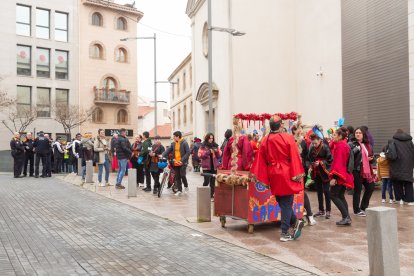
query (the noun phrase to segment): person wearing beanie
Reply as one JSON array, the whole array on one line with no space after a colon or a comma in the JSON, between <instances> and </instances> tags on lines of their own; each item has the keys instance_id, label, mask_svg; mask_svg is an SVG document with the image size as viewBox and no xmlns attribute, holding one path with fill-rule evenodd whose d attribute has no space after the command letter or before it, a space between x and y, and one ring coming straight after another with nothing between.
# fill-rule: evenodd
<instances>
[{"instance_id":1,"label":"person wearing beanie","mask_svg":"<svg viewBox=\"0 0 414 276\"><path fill-rule=\"evenodd\" d=\"M297 145L293 136L287 133L283 132L283 122L279 116L275 115L269 121L271 132L263 139L256 158L251 169L251 173L256 177L257 181L269 186L272 193L276 198L281 210L281 232L280 241L285 242L298 239L300 237L304 222L296 217L293 207L293 203L294 195L299 193L304 190L303 179L305 174L300 157ZM293 231L289 232L291 225L294 225Z\"/></svg>"}]
</instances>

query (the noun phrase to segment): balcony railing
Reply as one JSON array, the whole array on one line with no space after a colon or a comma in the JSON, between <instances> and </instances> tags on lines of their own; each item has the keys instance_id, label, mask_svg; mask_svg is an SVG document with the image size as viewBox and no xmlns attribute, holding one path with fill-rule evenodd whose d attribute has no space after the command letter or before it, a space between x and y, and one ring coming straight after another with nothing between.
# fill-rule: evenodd
<instances>
[{"instance_id":1,"label":"balcony railing","mask_svg":"<svg viewBox=\"0 0 414 276\"><path fill-rule=\"evenodd\" d=\"M95 103L101 103L120 104L124 104L126 105L130 103L130 91L124 90L111 89L101 88L94 87L95 99Z\"/></svg>"}]
</instances>

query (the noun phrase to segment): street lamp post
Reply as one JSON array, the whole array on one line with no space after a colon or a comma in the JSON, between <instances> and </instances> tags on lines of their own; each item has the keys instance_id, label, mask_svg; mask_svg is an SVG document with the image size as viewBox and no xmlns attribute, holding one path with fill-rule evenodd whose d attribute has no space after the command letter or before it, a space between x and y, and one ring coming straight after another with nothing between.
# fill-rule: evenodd
<instances>
[{"instance_id":1,"label":"street lamp post","mask_svg":"<svg viewBox=\"0 0 414 276\"><path fill-rule=\"evenodd\" d=\"M212 14L211 1L213 0L208 0L208 18L207 22L208 28L208 133L214 133L213 127L212 100L213 93L212 88L212 33L213 29L215 31L226 32L234 36L242 36L246 34L231 28L213 27L212 24Z\"/></svg>"},{"instance_id":2,"label":"street lamp post","mask_svg":"<svg viewBox=\"0 0 414 276\"><path fill-rule=\"evenodd\" d=\"M155 34L151 37L134 37L119 39L122 41L126 41L130 39L151 39L155 42L153 44L154 46L154 92L154 136L158 135L157 134L157 82L157 72L156 45L156 33L153 33Z\"/></svg>"}]
</instances>

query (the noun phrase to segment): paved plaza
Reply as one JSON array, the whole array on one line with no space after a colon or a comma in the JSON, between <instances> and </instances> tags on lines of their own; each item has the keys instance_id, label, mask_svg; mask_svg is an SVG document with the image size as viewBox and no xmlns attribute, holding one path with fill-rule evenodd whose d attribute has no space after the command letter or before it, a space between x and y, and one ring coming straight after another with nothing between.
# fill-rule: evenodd
<instances>
[{"instance_id":1,"label":"paved plaza","mask_svg":"<svg viewBox=\"0 0 414 276\"><path fill-rule=\"evenodd\" d=\"M78 187L55 177L43 179L26 178L15 179L10 175L2 174L0 180L0 275L189 275L311 275L311 273L280 261L222 240L117 201Z\"/></svg>"},{"instance_id":2,"label":"paved plaza","mask_svg":"<svg viewBox=\"0 0 414 276\"><path fill-rule=\"evenodd\" d=\"M340 220L340 213L332 203L332 218L328 220L324 218L317 218L318 225L305 227L299 241L284 243L279 242L280 227L273 223L255 225L254 234L248 234L246 221L227 219L226 228L221 228L218 217L212 217L212 222L202 223L196 223L196 188L202 185L203 178L197 173L188 172L188 176L190 189L189 193L178 198L167 191L160 199L150 193L145 193L139 189L136 198L128 198L126 190L119 191L112 188L97 188L93 185L85 184L84 189L95 191L101 195L135 207L153 214L178 223L205 234L273 258L317 274L368 275L369 271L366 225L366 218L358 217L351 215L353 221L351 227L340 228L335 225L335 221ZM371 206L383 206L396 208L398 217L398 228L400 255L401 275L414 275L414 237L411 232L414 227L414 206L394 204L381 204L380 190L376 189L371 200ZM317 211L317 197L316 192L308 191L313 211ZM74 175L69 175L63 178L74 184L80 184L80 178ZM346 195L350 208L352 208L352 196ZM115 174L111 174L110 180L113 182ZM124 178L124 185L127 185L127 178Z\"/></svg>"}]
</instances>

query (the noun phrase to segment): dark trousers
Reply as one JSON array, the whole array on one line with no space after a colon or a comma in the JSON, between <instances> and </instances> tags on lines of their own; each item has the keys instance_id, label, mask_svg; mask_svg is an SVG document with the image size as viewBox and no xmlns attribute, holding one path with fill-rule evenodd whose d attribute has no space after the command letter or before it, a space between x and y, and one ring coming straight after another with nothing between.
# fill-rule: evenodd
<instances>
[{"instance_id":1,"label":"dark trousers","mask_svg":"<svg viewBox=\"0 0 414 276\"><path fill-rule=\"evenodd\" d=\"M35 176L39 176L39 172L40 160L42 161L42 176L46 176L47 172L47 154L38 153L36 154L35 171Z\"/></svg>"},{"instance_id":2,"label":"dark trousers","mask_svg":"<svg viewBox=\"0 0 414 276\"><path fill-rule=\"evenodd\" d=\"M59 157L60 156L55 156L54 161L54 171L55 173L59 173L63 170L62 169L63 158Z\"/></svg>"},{"instance_id":3,"label":"dark trousers","mask_svg":"<svg viewBox=\"0 0 414 276\"><path fill-rule=\"evenodd\" d=\"M136 178L137 184L140 183L144 183L144 165L142 164L138 164L136 158L132 158L131 161L132 167L136 169Z\"/></svg>"},{"instance_id":4,"label":"dark trousers","mask_svg":"<svg viewBox=\"0 0 414 276\"><path fill-rule=\"evenodd\" d=\"M77 175L78 171L78 159L75 157L73 157L72 162L71 160L73 168L73 173L74 171Z\"/></svg>"},{"instance_id":5,"label":"dark trousers","mask_svg":"<svg viewBox=\"0 0 414 276\"><path fill-rule=\"evenodd\" d=\"M184 184L184 187L188 187L188 184L186 176L186 166L184 165L180 166L173 166L173 168L175 172L175 179L177 186L178 191L182 192L182 184Z\"/></svg>"},{"instance_id":6,"label":"dark trousers","mask_svg":"<svg viewBox=\"0 0 414 276\"><path fill-rule=\"evenodd\" d=\"M14 161L14 176L16 177L21 175L23 168L25 159L24 154L17 154L13 157Z\"/></svg>"},{"instance_id":7,"label":"dark trousers","mask_svg":"<svg viewBox=\"0 0 414 276\"><path fill-rule=\"evenodd\" d=\"M160 173L158 172L151 172L151 174L154 180L154 190L158 190L160 187L161 186L159 181Z\"/></svg>"},{"instance_id":8,"label":"dark trousers","mask_svg":"<svg viewBox=\"0 0 414 276\"><path fill-rule=\"evenodd\" d=\"M405 202L414 202L413 187L413 183L411 182L405 181L393 180L394 190L396 202L397 201L403 200Z\"/></svg>"},{"instance_id":9,"label":"dark trousers","mask_svg":"<svg viewBox=\"0 0 414 276\"><path fill-rule=\"evenodd\" d=\"M382 199L386 199L386 191L388 191L389 195L389 199L392 200L394 199L393 190L393 186L391 180L392 179L386 178L382 178L382 185L381 189L382 195Z\"/></svg>"},{"instance_id":10,"label":"dark trousers","mask_svg":"<svg viewBox=\"0 0 414 276\"><path fill-rule=\"evenodd\" d=\"M25 156L23 172L23 175L27 176L27 167L30 161L29 174L31 176L35 175L34 174L34 153L26 153Z\"/></svg>"},{"instance_id":11,"label":"dark trousers","mask_svg":"<svg viewBox=\"0 0 414 276\"><path fill-rule=\"evenodd\" d=\"M342 185L338 185L333 186L330 191L331 193L331 199L332 201L337 207L341 213L342 217L345 218L349 216L348 206L347 202L345 198L346 187Z\"/></svg>"},{"instance_id":12,"label":"dark trousers","mask_svg":"<svg viewBox=\"0 0 414 276\"><path fill-rule=\"evenodd\" d=\"M50 152L48 155L47 153L46 164L46 174L47 176L51 176L52 168L53 161L52 160L53 155Z\"/></svg>"},{"instance_id":13,"label":"dark trousers","mask_svg":"<svg viewBox=\"0 0 414 276\"><path fill-rule=\"evenodd\" d=\"M329 187L330 187L329 183L324 183L320 177L318 175L314 180L316 185L318 197L319 209L321 211L325 211L324 204L324 198L325 196L326 211L330 212L331 210L331 203L330 192Z\"/></svg>"},{"instance_id":14,"label":"dark trousers","mask_svg":"<svg viewBox=\"0 0 414 276\"><path fill-rule=\"evenodd\" d=\"M291 225L295 223L297 219L293 209L292 210L293 205L293 201L294 195L291 195L287 196L276 196L276 199L278 203L281 210L281 227L282 233L287 233Z\"/></svg>"},{"instance_id":15,"label":"dark trousers","mask_svg":"<svg viewBox=\"0 0 414 276\"><path fill-rule=\"evenodd\" d=\"M210 186L211 198L215 197L214 196L215 188L215 178L210 176L204 176L204 179L203 186ZM203 170L204 173L215 174L217 174L217 171L215 170Z\"/></svg>"},{"instance_id":16,"label":"dark trousers","mask_svg":"<svg viewBox=\"0 0 414 276\"><path fill-rule=\"evenodd\" d=\"M373 193L375 188L375 184L374 182L370 183L367 183L366 180L362 179L359 171L354 171L353 173L354 179L354 183L353 204L353 210L355 214L359 213L362 209L364 212L367 207L368 209L370 199ZM362 186L364 186L365 190L363 196L361 201L361 198Z\"/></svg>"},{"instance_id":17,"label":"dark trousers","mask_svg":"<svg viewBox=\"0 0 414 276\"><path fill-rule=\"evenodd\" d=\"M307 216L312 216L313 214L311 208L311 206L309 198L306 192L304 192L304 207L306 211Z\"/></svg>"},{"instance_id":18,"label":"dark trousers","mask_svg":"<svg viewBox=\"0 0 414 276\"><path fill-rule=\"evenodd\" d=\"M145 165L144 172L145 176L146 188L151 189L151 176L150 167L149 165Z\"/></svg>"}]
</instances>

